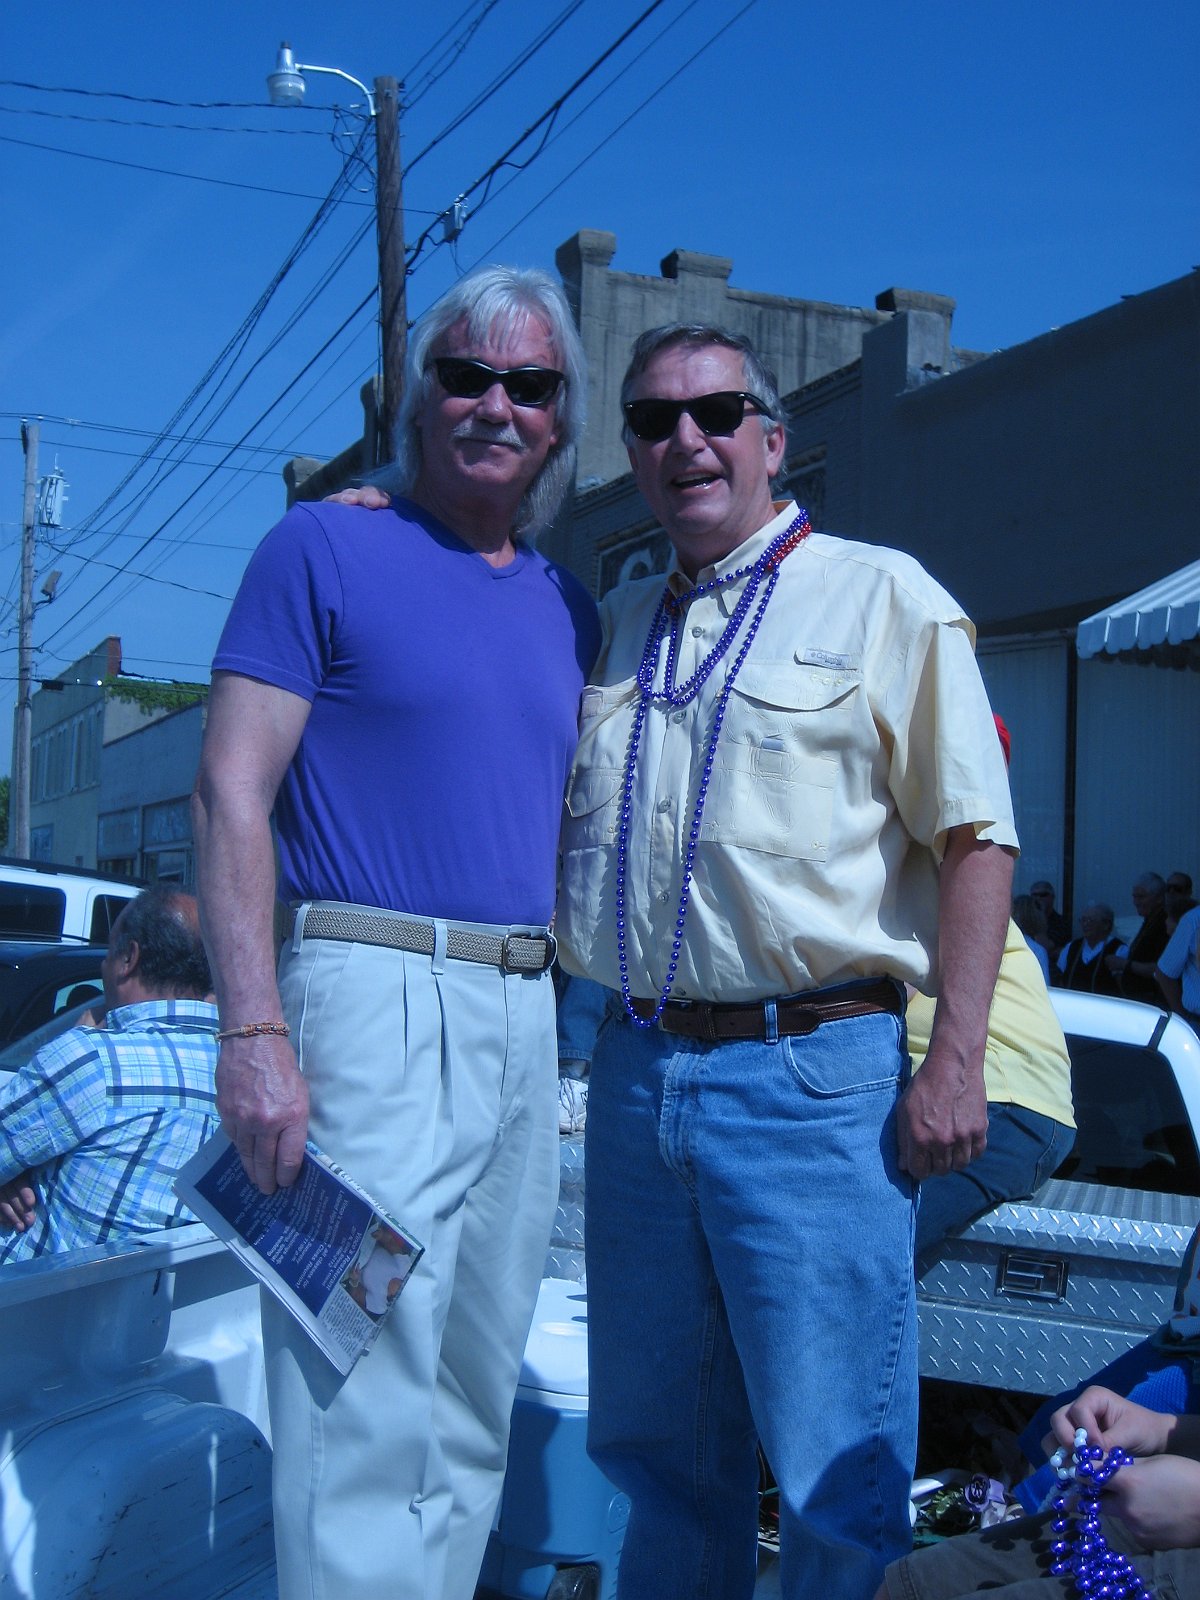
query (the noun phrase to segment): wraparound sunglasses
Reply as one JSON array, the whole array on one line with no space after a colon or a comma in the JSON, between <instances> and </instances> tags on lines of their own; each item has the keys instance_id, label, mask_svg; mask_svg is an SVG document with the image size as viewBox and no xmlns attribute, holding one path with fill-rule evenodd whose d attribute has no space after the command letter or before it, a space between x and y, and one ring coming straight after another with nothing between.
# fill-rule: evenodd
<instances>
[{"instance_id":1,"label":"wraparound sunglasses","mask_svg":"<svg viewBox=\"0 0 1200 1600\"><path fill-rule=\"evenodd\" d=\"M501 384L509 400L515 405L534 408L544 407L553 399L564 379L564 374L553 369L533 365L497 370L479 361L466 358L435 358L433 364L442 388L454 398L478 399L497 383Z\"/></svg>"},{"instance_id":2,"label":"wraparound sunglasses","mask_svg":"<svg viewBox=\"0 0 1200 1600\"><path fill-rule=\"evenodd\" d=\"M680 400L649 398L625 402L623 410L630 432L642 442L662 442L673 434L684 412L690 415L703 434L714 436L731 436L744 421L746 405L752 406L759 414L770 415L769 407L755 395L741 391L721 391Z\"/></svg>"}]
</instances>

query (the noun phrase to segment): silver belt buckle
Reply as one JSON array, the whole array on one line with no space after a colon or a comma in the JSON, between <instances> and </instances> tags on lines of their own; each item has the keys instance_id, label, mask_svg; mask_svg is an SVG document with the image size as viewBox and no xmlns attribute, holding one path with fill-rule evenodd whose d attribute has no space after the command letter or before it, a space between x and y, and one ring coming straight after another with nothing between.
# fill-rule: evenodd
<instances>
[{"instance_id":1,"label":"silver belt buckle","mask_svg":"<svg viewBox=\"0 0 1200 1600\"><path fill-rule=\"evenodd\" d=\"M557 942L554 936L548 932L543 934L507 934L502 937L500 964L502 970L515 973L543 972L552 965L557 953ZM544 955L540 966L534 967L525 962L517 961L510 956L510 943L518 939L531 944L540 940L544 947Z\"/></svg>"}]
</instances>

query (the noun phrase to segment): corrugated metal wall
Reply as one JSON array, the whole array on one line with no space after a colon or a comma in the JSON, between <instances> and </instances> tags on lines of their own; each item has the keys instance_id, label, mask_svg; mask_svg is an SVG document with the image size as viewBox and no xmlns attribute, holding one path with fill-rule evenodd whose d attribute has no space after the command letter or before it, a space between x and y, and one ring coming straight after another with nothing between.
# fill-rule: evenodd
<instances>
[{"instance_id":1,"label":"corrugated metal wall","mask_svg":"<svg viewBox=\"0 0 1200 1600\"><path fill-rule=\"evenodd\" d=\"M1056 887L1060 909L1064 903L1063 852L1065 817L1065 748L1068 642L1058 639L1050 642L990 645L982 640L978 648L979 664L994 710L1002 716L1012 735L1010 781L1022 853L1016 869L1013 892L1027 892L1032 883L1044 877Z\"/></svg>"},{"instance_id":2,"label":"corrugated metal wall","mask_svg":"<svg viewBox=\"0 0 1200 1600\"><path fill-rule=\"evenodd\" d=\"M1056 886L1060 908L1070 903L1075 921L1080 908L1093 898L1112 904L1123 932L1137 927L1129 893L1133 882L1144 871L1188 871L1200 887L1200 673L1123 660L1099 659L1077 663L1073 873L1065 864L1069 659L1074 641L983 643L979 647L979 663L994 708L1003 716L1013 736L1011 783L1022 852L1014 883L1019 893L1043 876Z\"/></svg>"},{"instance_id":3,"label":"corrugated metal wall","mask_svg":"<svg viewBox=\"0 0 1200 1600\"><path fill-rule=\"evenodd\" d=\"M1111 902L1119 918L1131 918L1130 885L1144 871L1187 870L1200 885L1200 673L1111 659L1095 659L1079 663L1076 831L1076 906L1094 898Z\"/></svg>"}]
</instances>

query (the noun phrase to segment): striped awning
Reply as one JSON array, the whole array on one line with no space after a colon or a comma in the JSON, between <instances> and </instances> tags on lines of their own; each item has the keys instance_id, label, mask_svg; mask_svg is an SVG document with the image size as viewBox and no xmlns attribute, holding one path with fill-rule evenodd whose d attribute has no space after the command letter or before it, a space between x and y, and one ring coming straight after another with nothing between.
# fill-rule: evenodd
<instances>
[{"instance_id":1,"label":"striped awning","mask_svg":"<svg viewBox=\"0 0 1200 1600\"><path fill-rule=\"evenodd\" d=\"M1076 636L1077 653L1082 658L1179 647L1195 649L1200 636L1200 561L1196 561L1078 624Z\"/></svg>"}]
</instances>

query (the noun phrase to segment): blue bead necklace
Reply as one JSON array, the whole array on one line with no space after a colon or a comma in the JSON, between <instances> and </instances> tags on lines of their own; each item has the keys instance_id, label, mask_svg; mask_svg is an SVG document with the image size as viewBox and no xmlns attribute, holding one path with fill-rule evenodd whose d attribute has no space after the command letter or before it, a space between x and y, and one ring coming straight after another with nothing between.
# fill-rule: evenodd
<instances>
[{"instance_id":1,"label":"blue bead necklace","mask_svg":"<svg viewBox=\"0 0 1200 1600\"><path fill-rule=\"evenodd\" d=\"M1073 1467L1063 1465L1067 1453L1064 1447L1052 1457L1060 1479L1065 1482L1073 1476L1080 1497L1073 1513L1069 1510L1064 1493L1058 1493L1052 1502L1053 1510L1050 1574L1073 1577L1080 1600L1139 1600L1139 1596L1152 1600L1153 1592L1126 1556L1110 1550L1101 1527L1099 1500L1104 1487L1119 1470L1132 1464L1135 1458L1118 1446L1107 1452L1100 1446L1088 1446L1085 1429L1076 1432Z\"/></svg>"},{"instance_id":2,"label":"blue bead necklace","mask_svg":"<svg viewBox=\"0 0 1200 1600\"><path fill-rule=\"evenodd\" d=\"M727 703L738 673L748 653L774 591L782 561L813 531L806 512L801 509L791 524L773 540L754 563L712 579L679 596L666 589L652 620L637 674L639 701L630 734L625 766L618 837L616 896L616 932L621 991L627 1014L636 1025L649 1029L661 1016L672 991L679 962L702 817ZM691 703L731 648L748 616L750 620L717 700L685 844L681 884L667 974L652 1016L643 1019L634 1009L628 974L625 908L629 833L636 766L645 719L652 703L679 709ZM693 600L744 578L748 581L719 639L688 680L681 685L675 682L681 617ZM663 688L655 690L654 681L664 639L668 638Z\"/></svg>"}]
</instances>

